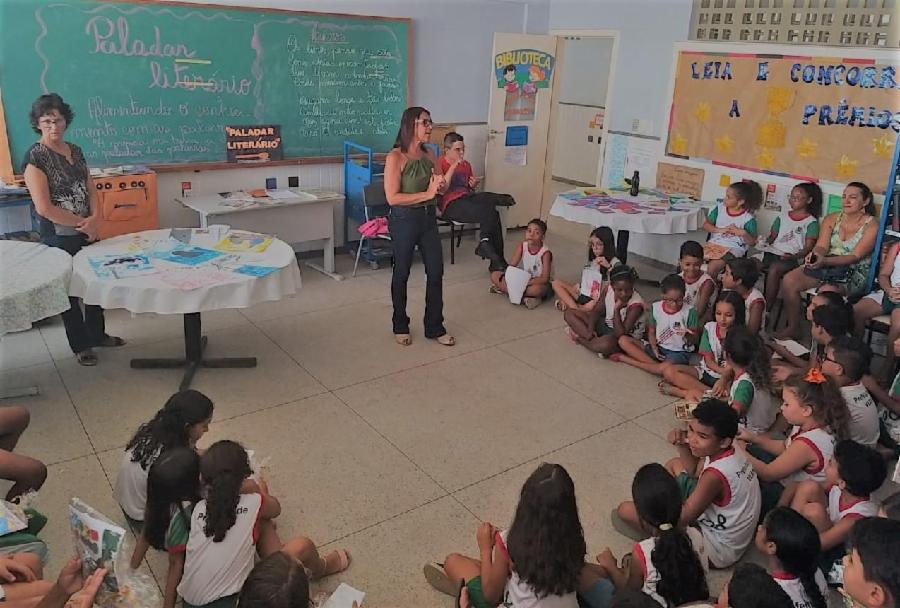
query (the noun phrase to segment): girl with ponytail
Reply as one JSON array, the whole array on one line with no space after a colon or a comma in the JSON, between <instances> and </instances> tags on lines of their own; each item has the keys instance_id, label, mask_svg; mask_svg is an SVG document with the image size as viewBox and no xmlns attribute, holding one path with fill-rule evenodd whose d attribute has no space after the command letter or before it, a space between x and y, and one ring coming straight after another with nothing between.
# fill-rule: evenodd
<instances>
[{"instance_id":1,"label":"girl with ponytail","mask_svg":"<svg viewBox=\"0 0 900 608\"><path fill-rule=\"evenodd\" d=\"M702 535L694 528L678 528L682 507L681 493L675 478L659 463L651 463L639 468L632 485L633 502L643 528L651 537L633 545L631 563L619 568L613 555L608 549L597 557L598 562L609 574L616 589L639 589L652 597L662 606L676 606L710 599L706 577L708 563Z\"/></svg>"},{"instance_id":2,"label":"girl with ponytail","mask_svg":"<svg viewBox=\"0 0 900 608\"><path fill-rule=\"evenodd\" d=\"M320 556L314 543L306 537L296 537L283 544L272 521L282 512L279 501L269 493L267 485L263 479L253 480L248 454L241 445L232 441L224 440L214 443L200 458L201 494L206 497L197 503L191 515L190 530L185 549L183 575L177 589L185 608L205 606L214 602L217 608L236 605L237 597L258 556L262 559L281 551L304 567L312 579L346 570L351 557L345 549L333 551L324 557Z\"/></svg>"},{"instance_id":3,"label":"girl with ponytail","mask_svg":"<svg viewBox=\"0 0 900 608\"><path fill-rule=\"evenodd\" d=\"M756 538L756 546L768 558L768 568L773 578L791 598L795 608L828 608L825 597L827 590L825 579L818 565L821 546L818 532L811 522L795 511L786 507L778 507L769 512L758 530Z\"/></svg>"}]
</instances>

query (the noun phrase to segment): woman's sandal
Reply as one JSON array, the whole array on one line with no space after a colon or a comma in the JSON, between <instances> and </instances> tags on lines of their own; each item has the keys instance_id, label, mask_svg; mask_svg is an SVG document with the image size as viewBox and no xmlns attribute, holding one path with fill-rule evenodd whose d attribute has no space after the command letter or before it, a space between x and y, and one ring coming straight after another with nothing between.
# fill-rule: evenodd
<instances>
[{"instance_id":1,"label":"woman's sandal","mask_svg":"<svg viewBox=\"0 0 900 608\"><path fill-rule=\"evenodd\" d=\"M410 334L407 333L403 334L394 334L395 340L399 345L404 346L409 346L412 342Z\"/></svg>"},{"instance_id":2,"label":"woman's sandal","mask_svg":"<svg viewBox=\"0 0 900 608\"><path fill-rule=\"evenodd\" d=\"M454 597L458 597L462 583L462 581L452 581L448 576L440 564L428 562L423 568L423 573L427 581L433 588L442 593Z\"/></svg>"},{"instance_id":3,"label":"woman's sandal","mask_svg":"<svg viewBox=\"0 0 900 608\"><path fill-rule=\"evenodd\" d=\"M97 356L91 349L87 349L76 354L76 359L79 364L83 366L96 366L98 362Z\"/></svg>"},{"instance_id":4,"label":"woman's sandal","mask_svg":"<svg viewBox=\"0 0 900 608\"><path fill-rule=\"evenodd\" d=\"M351 560L351 554L345 549L339 549L329 553L327 556L321 558L324 565L322 577L336 574L345 570L348 568ZM333 555L337 555L338 559L337 567L329 569L328 566L329 561L328 557Z\"/></svg>"},{"instance_id":5,"label":"woman's sandal","mask_svg":"<svg viewBox=\"0 0 900 608\"><path fill-rule=\"evenodd\" d=\"M433 339L440 344L446 346L455 346L456 342L454 337L448 334L444 334Z\"/></svg>"}]
</instances>

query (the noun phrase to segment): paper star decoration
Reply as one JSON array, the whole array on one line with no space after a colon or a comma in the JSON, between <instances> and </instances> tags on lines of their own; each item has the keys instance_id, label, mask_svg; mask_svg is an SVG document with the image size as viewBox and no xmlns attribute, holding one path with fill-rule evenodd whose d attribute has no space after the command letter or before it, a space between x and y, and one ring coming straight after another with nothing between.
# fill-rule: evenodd
<instances>
[{"instance_id":1,"label":"paper star decoration","mask_svg":"<svg viewBox=\"0 0 900 608\"><path fill-rule=\"evenodd\" d=\"M760 168L764 169L768 169L774 166L775 162L775 157L773 153L767 148L763 148L755 157Z\"/></svg>"},{"instance_id":2,"label":"paper star decoration","mask_svg":"<svg viewBox=\"0 0 900 608\"><path fill-rule=\"evenodd\" d=\"M705 102L699 102L696 107L694 113L695 116L700 123L706 123L711 115L711 108L709 103Z\"/></svg>"},{"instance_id":3,"label":"paper star decoration","mask_svg":"<svg viewBox=\"0 0 900 608\"><path fill-rule=\"evenodd\" d=\"M795 150L799 157L805 159L813 159L817 157L818 143L812 141L805 137L796 145Z\"/></svg>"},{"instance_id":4,"label":"paper star decoration","mask_svg":"<svg viewBox=\"0 0 900 608\"><path fill-rule=\"evenodd\" d=\"M681 155L687 155L688 141L685 137L680 134L676 134L670 141L670 149L674 154Z\"/></svg>"},{"instance_id":5,"label":"paper star decoration","mask_svg":"<svg viewBox=\"0 0 900 608\"><path fill-rule=\"evenodd\" d=\"M850 178L855 175L859 161L850 159L847 155L842 155L840 161L835 165L837 170L838 176L842 178Z\"/></svg>"},{"instance_id":6,"label":"paper star decoration","mask_svg":"<svg viewBox=\"0 0 900 608\"><path fill-rule=\"evenodd\" d=\"M878 138L873 138L873 155L880 157L887 159L890 159L892 154L892 150L894 142L884 133Z\"/></svg>"},{"instance_id":7,"label":"paper star decoration","mask_svg":"<svg viewBox=\"0 0 900 608\"><path fill-rule=\"evenodd\" d=\"M732 149L735 142L732 138L726 134L715 139L715 145L718 151L722 153L729 153Z\"/></svg>"}]
</instances>

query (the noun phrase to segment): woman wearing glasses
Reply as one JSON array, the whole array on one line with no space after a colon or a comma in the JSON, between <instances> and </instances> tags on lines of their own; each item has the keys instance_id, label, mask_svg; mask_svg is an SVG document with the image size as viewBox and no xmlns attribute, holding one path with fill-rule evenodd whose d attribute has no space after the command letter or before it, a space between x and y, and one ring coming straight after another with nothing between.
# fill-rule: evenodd
<instances>
[{"instance_id":1,"label":"woman wearing glasses","mask_svg":"<svg viewBox=\"0 0 900 608\"><path fill-rule=\"evenodd\" d=\"M24 177L37 213L40 217L40 233L42 242L49 246L61 248L73 256L83 247L97 238L97 204L95 191L89 186L89 173L83 153L77 145L64 141L64 134L74 115L69 105L57 94L41 95L33 104L30 115L31 126L41 137L26 153L24 164ZM79 298L70 298L70 309L61 315L70 347L81 365L92 366L98 363L93 347L112 347L124 345L124 340L105 334L103 310L99 306L85 305L83 313Z\"/></svg>"},{"instance_id":2,"label":"woman wearing glasses","mask_svg":"<svg viewBox=\"0 0 900 608\"><path fill-rule=\"evenodd\" d=\"M443 252L436 222L436 207L439 196L446 188L445 181L439 171L437 160L424 144L429 141L433 124L429 111L420 107L409 107L403 113L395 146L386 158L384 184L386 199L391 208L389 224L394 253L394 263L391 288L393 307L393 333L398 344L405 346L411 345L410 320L406 312L407 298L407 285L415 248L418 244L426 274L426 289L424 323L424 336L446 346L455 345L455 339L448 334L443 324L442 278L443 274Z\"/></svg>"}]
</instances>

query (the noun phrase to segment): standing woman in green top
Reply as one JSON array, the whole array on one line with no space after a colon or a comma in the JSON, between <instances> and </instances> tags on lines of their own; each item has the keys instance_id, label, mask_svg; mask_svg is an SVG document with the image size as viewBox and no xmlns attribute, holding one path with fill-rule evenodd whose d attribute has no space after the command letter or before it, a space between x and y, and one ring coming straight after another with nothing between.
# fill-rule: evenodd
<instances>
[{"instance_id":1,"label":"standing woman in green top","mask_svg":"<svg viewBox=\"0 0 900 608\"><path fill-rule=\"evenodd\" d=\"M393 333L398 344L408 346L411 342L407 312L407 285L415 247L419 246L426 274L426 302L424 320L424 336L447 346L455 345L455 339L448 334L443 324L442 278L443 274L443 252L436 221L436 206L438 197L445 188L445 181L439 172L437 159L424 145L430 138L433 124L429 111L420 107L409 107L403 113L395 146L386 159L384 181L386 199L391 208L389 226L393 244L394 262L391 289L393 308Z\"/></svg>"}]
</instances>

